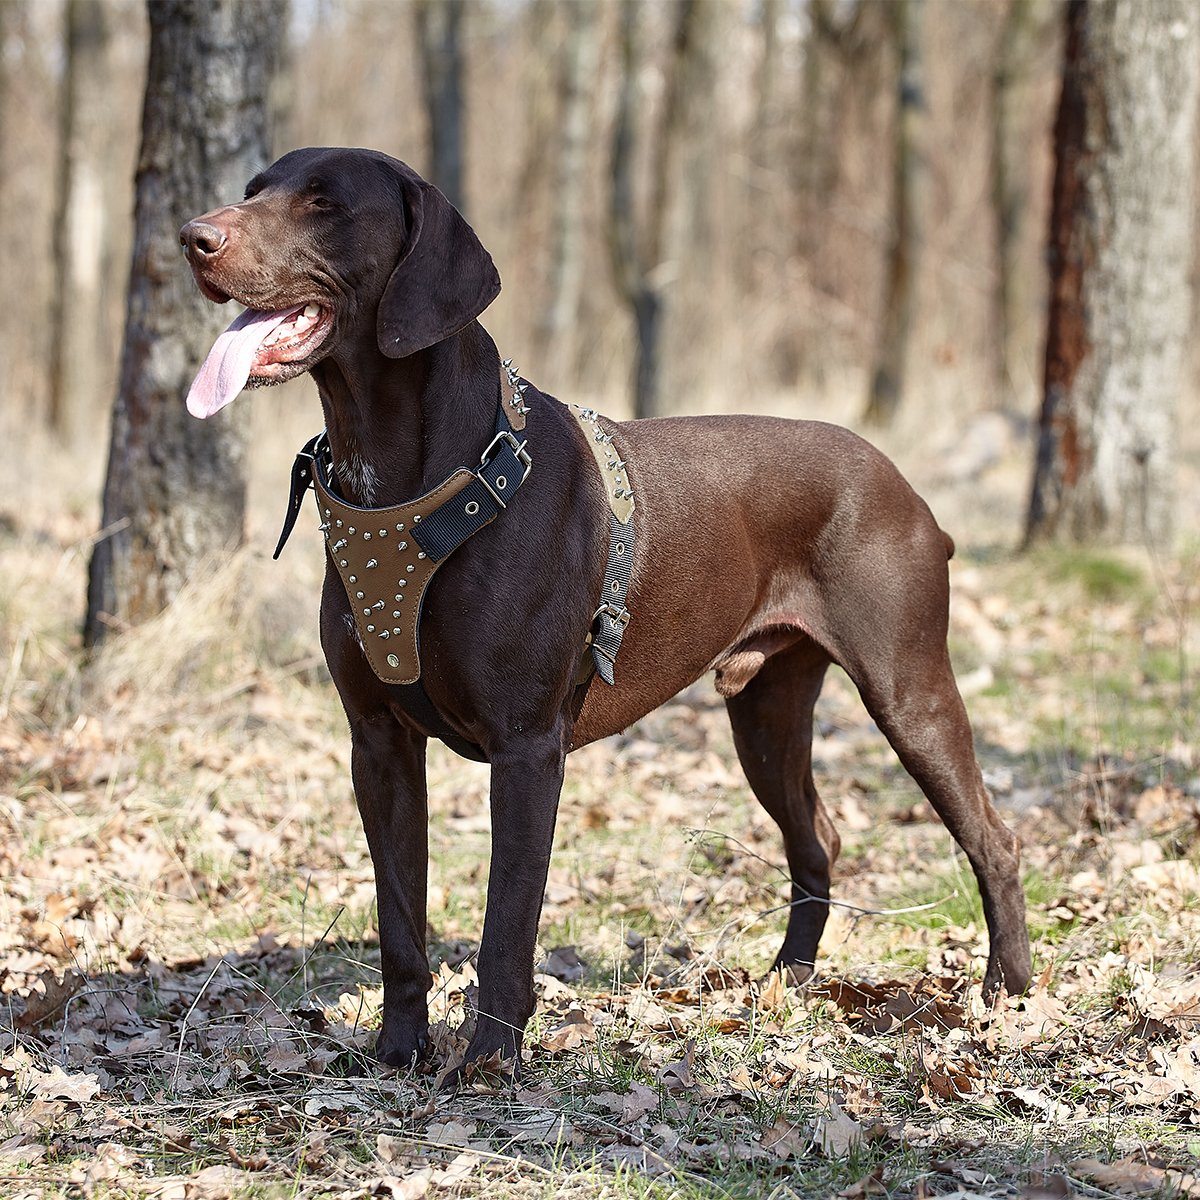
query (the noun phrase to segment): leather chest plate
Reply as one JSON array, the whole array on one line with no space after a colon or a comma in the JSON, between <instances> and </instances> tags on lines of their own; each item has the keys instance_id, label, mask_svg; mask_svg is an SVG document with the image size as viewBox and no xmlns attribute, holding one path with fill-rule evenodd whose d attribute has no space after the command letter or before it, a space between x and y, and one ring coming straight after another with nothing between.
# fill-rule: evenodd
<instances>
[{"instance_id":1,"label":"leather chest plate","mask_svg":"<svg viewBox=\"0 0 1200 1200\"><path fill-rule=\"evenodd\" d=\"M420 677L419 622L424 594L439 564L423 552L411 533L420 521L471 483L475 475L461 467L436 489L410 502L386 508L361 509L348 504L331 494L317 477L313 485L329 554L345 588L361 645L375 674L387 684L411 684Z\"/></svg>"}]
</instances>

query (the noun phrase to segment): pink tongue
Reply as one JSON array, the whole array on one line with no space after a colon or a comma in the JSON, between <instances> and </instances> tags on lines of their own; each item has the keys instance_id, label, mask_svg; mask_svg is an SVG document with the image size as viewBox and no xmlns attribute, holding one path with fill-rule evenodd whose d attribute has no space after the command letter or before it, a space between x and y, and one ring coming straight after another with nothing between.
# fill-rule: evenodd
<instances>
[{"instance_id":1,"label":"pink tongue","mask_svg":"<svg viewBox=\"0 0 1200 1200\"><path fill-rule=\"evenodd\" d=\"M187 398L187 407L190 414L201 419L210 417L234 400L248 380L257 351L268 336L281 324L300 310L304 306L295 306L289 309L267 312L247 309L218 337L191 386Z\"/></svg>"}]
</instances>

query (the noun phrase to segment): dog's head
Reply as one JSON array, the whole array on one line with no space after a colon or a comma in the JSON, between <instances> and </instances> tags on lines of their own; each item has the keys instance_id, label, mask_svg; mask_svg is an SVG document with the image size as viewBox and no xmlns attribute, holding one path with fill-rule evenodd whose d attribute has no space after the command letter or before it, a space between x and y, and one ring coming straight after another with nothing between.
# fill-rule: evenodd
<instances>
[{"instance_id":1,"label":"dog's head","mask_svg":"<svg viewBox=\"0 0 1200 1200\"><path fill-rule=\"evenodd\" d=\"M452 335L475 319L500 292L500 279L491 258L465 220L441 193L404 163L374 150L311 148L291 151L249 182L243 201L217 208L185 224L179 235L199 290L217 304L233 299L247 308L217 340L188 396L189 411L207 418L230 402L243 387L277 383L301 374L345 345L362 347L368 339L389 358L402 358Z\"/></svg>"}]
</instances>

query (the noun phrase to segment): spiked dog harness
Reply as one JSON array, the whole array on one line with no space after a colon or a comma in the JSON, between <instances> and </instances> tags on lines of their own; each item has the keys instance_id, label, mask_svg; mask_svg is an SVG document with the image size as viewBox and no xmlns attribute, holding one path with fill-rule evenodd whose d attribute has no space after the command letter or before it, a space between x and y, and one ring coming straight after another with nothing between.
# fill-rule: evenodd
<instances>
[{"instance_id":1,"label":"spiked dog harness","mask_svg":"<svg viewBox=\"0 0 1200 1200\"><path fill-rule=\"evenodd\" d=\"M434 489L411 501L376 509L349 504L336 493L331 449L325 432L307 442L294 460L288 508L274 558L278 558L290 536L309 486L314 489L328 554L345 588L360 645L376 677L400 690L403 706L426 730L469 758L484 759L481 749L452 732L420 683L419 624L424 595L438 567L474 534L500 516L533 469L525 433L525 385L508 359L501 366L501 385L493 436L475 468L460 467ZM572 407L604 476L612 516L609 554L601 603L594 615L588 641L595 670L608 684L614 683L613 666L629 616L625 605L632 565L633 499L624 465L594 412Z\"/></svg>"}]
</instances>

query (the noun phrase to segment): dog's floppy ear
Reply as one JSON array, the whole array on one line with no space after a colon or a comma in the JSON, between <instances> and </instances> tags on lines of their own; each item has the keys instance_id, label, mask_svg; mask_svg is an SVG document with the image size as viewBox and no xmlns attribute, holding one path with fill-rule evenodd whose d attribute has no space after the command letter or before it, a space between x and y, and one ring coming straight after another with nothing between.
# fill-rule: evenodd
<instances>
[{"instance_id":1,"label":"dog's floppy ear","mask_svg":"<svg viewBox=\"0 0 1200 1200\"><path fill-rule=\"evenodd\" d=\"M466 221L438 189L407 169L398 173L408 219L408 239L381 298L377 318L377 338L380 351L389 358L402 358L451 336L475 319L499 295L500 277L491 257Z\"/></svg>"}]
</instances>

